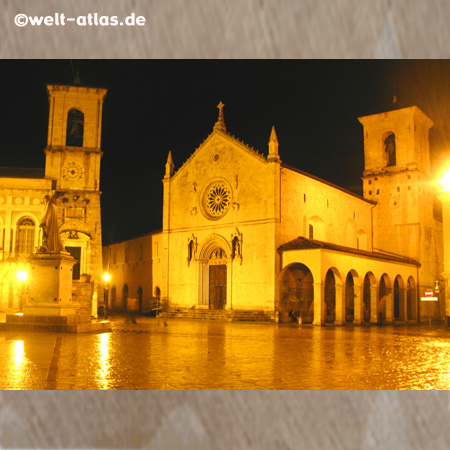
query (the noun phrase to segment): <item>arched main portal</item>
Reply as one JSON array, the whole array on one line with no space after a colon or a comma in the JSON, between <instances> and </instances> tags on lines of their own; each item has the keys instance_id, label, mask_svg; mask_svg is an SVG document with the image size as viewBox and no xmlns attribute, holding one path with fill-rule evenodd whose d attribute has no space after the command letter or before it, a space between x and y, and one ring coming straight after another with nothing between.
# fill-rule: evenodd
<instances>
[{"instance_id":1,"label":"arched main portal","mask_svg":"<svg viewBox=\"0 0 450 450\"><path fill-rule=\"evenodd\" d=\"M210 309L221 310L226 308L229 302L228 295L230 280L230 271L228 265L230 261L231 250L227 241L219 235L212 235L203 245L199 255L200 270L199 273L199 306L207 307Z\"/></svg>"},{"instance_id":2,"label":"arched main portal","mask_svg":"<svg viewBox=\"0 0 450 450\"><path fill-rule=\"evenodd\" d=\"M312 274L308 267L300 263L296 263L289 266L282 272L280 284L280 300L278 309L281 322L293 321L300 317L302 323L312 323L314 319L314 282Z\"/></svg>"},{"instance_id":3,"label":"arched main portal","mask_svg":"<svg viewBox=\"0 0 450 450\"><path fill-rule=\"evenodd\" d=\"M224 309L226 305L227 283L227 256L225 252L222 248L217 248L212 253L209 259L209 309Z\"/></svg>"}]
</instances>

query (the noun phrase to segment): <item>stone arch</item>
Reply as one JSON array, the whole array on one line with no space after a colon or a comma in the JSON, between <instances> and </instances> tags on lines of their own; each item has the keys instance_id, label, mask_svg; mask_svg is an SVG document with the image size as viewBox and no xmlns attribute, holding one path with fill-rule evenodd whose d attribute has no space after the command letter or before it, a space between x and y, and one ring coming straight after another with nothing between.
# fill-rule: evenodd
<instances>
[{"instance_id":1,"label":"stone arch","mask_svg":"<svg viewBox=\"0 0 450 450\"><path fill-rule=\"evenodd\" d=\"M379 290L379 298L377 310L378 322L382 323L386 321L391 323L392 319L392 285L389 277L385 272L380 279Z\"/></svg>"},{"instance_id":2,"label":"stone arch","mask_svg":"<svg viewBox=\"0 0 450 450\"><path fill-rule=\"evenodd\" d=\"M91 239L92 238L90 229L86 222L82 221L73 220L66 222L64 222L59 228L59 230L60 234L64 233L68 233L70 234L72 232L81 233L85 235Z\"/></svg>"},{"instance_id":3,"label":"stone arch","mask_svg":"<svg viewBox=\"0 0 450 450\"><path fill-rule=\"evenodd\" d=\"M326 272L324 285L325 315L325 322L332 323L336 321L342 325L342 312L343 308L342 293L342 280L339 272L334 266Z\"/></svg>"},{"instance_id":4,"label":"stone arch","mask_svg":"<svg viewBox=\"0 0 450 450\"><path fill-rule=\"evenodd\" d=\"M231 271L228 266L231 261L231 248L229 242L224 238L217 234L213 234L204 240L200 247L198 261L200 265L198 286L199 286L198 306L206 306L211 309L223 309L227 307L231 307Z\"/></svg>"},{"instance_id":5,"label":"stone arch","mask_svg":"<svg viewBox=\"0 0 450 450\"><path fill-rule=\"evenodd\" d=\"M199 258L198 256L199 261L208 261L211 256L213 251L218 248L222 248L227 254L227 255L231 255L231 249L230 245L226 239L221 236L217 234L213 234L204 240L200 247Z\"/></svg>"},{"instance_id":6,"label":"stone arch","mask_svg":"<svg viewBox=\"0 0 450 450\"><path fill-rule=\"evenodd\" d=\"M365 322L377 321L377 298L376 293L377 285L375 275L371 272L367 272L364 278L363 287L362 315L362 320Z\"/></svg>"},{"instance_id":7,"label":"stone arch","mask_svg":"<svg viewBox=\"0 0 450 450\"><path fill-rule=\"evenodd\" d=\"M393 292L394 314L394 320L403 321L405 320L405 286L402 278L399 274L394 281Z\"/></svg>"},{"instance_id":8,"label":"stone arch","mask_svg":"<svg viewBox=\"0 0 450 450\"><path fill-rule=\"evenodd\" d=\"M417 289L416 282L412 276L407 279L406 294L406 320L418 320L418 315L417 310L418 302Z\"/></svg>"},{"instance_id":9,"label":"stone arch","mask_svg":"<svg viewBox=\"0 0 450 450\"><path fill-rule=\"evenodd\" d=\"M311 271L306 265L299 263L293 263L284 268L279 275L279 287L280 291L279 300L277 307L280 322L290 322L300 318L301 323L312 323L314 319L314 279Z\"/></svg>"},{"instance_id":10,"label":"stone arch","mask_svg":"<svg viewBox=\"0 0 450 450\"><path fill-rule=\"evenodd\" d=\"M78 109L74 108L68 111L67 119L66 138L66 146L79 147L83 147L84 129L84 113Z\"/></svg>"}]
</instances>

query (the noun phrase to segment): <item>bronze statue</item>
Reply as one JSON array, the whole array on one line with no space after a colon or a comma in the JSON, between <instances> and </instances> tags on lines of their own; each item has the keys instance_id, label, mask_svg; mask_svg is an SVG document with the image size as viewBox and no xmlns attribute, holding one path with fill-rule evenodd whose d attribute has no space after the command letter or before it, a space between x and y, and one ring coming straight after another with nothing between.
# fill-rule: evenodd
<instances>
[{"instance_id":1,"label":"bronze statue","mask_svg":"<svg viewBox=\"0 0 450 450\"><path fill-rule=\"evenodd\" d=\"M53 196L45 195L44 200L45 204L43 216L40 225L43 231L43 239L42 250L52 252L64 252L66 251L63 245L60 236L57 215L57 209L55 201L62 193L55 193Z\"/></svg>"}]
</instances>

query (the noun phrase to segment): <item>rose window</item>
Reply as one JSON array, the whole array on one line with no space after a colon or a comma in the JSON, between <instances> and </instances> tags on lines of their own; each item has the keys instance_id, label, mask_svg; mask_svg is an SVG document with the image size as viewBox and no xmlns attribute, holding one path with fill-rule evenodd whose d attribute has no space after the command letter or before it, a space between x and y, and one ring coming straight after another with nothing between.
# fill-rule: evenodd
<instances>
[{"instance_id":1,"label":"rose window","mask_svg":"<svg viewBox=\"0 0 450 450\"><path fill-rule=\"evenodd\" d=\"M208 215L212 218L219 218L226 213L230 205L231 201L231 194L230 190L227 185L223 182L219 182L212 185L206 190L205 195L205 209Z\"/></svg>"}]
</instances>

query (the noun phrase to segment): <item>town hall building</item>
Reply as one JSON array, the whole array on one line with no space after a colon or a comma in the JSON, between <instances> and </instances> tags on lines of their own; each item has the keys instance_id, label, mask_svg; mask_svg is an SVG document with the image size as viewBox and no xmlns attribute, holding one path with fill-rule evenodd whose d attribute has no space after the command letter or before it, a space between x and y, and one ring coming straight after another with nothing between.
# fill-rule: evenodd
<instances>
[{"instance_id":1,"label":"town hall building","mask_svg":"<svg viewBox=\"0 0 450 450\"><path fill-rule=\"evenodd\" d=\"M218 119L211 133L182 166L176 169L169 152L164 177L163 227L161 231L103 248L104 266L111 274L110 307L114 309L138 309L144 312L163 309L171 316L217 318L240 320L253 318L316 324L385 323L415 321L429 313L420 304L420 294L427 288L439 288L443 266L442 220L437 212L434 183L430 168L429 130L434 123L416 106L358 118L363 127L365 159L362 197L302 171L284 164L275 129L271 129L266 155L256 151L227 132L223 110L224 105L220 102ZM440 299L431 310L433 317L442 318L447 314L441 285Z\"/></svg>"},{"instance_id":2,"label":"town hall building","mask_svg":"<svg viewBox=\"0 0 450 450\"><path fill-rule=\"evenodd\" d=\"M27 298L26 280L17 279L21 271L33 277L33 270L27 259L42 243L42 231L40 224L43 217L45 195L52 197L57 206L59 230L64 247L77 261L73 269L73 301L96 316L96 302L103 298L101 217L100 212L100 178L102 110L106 89L85 87L76 85L47 85L49 105L48 137L45 152L45 169L0 168L0 310L4 312L20 311Z\"/></svg>"}]
</instances>

